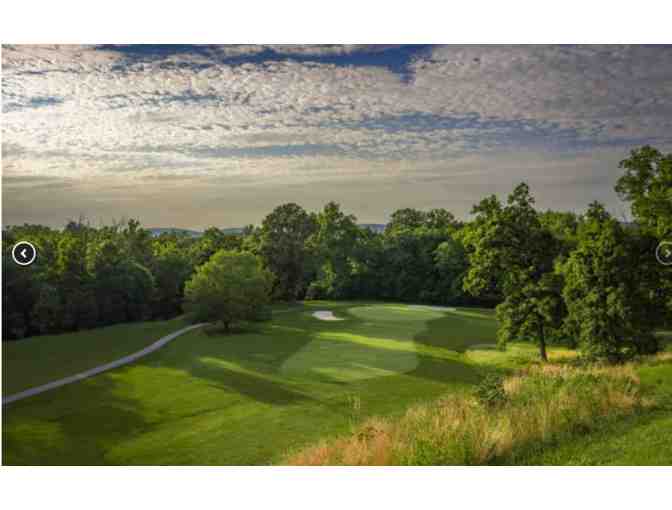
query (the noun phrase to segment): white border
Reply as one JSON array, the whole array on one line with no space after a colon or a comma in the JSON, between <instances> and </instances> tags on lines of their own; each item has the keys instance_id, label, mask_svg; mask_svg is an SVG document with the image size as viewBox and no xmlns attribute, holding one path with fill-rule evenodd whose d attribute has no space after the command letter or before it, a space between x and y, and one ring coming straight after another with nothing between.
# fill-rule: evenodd
<instances>
[{"instance_id":1,"label":"white border","mask_svg":"<svg viewBox=\"0 0 672 510\"><path fill-rule=\"evenodd\" d=\"M81 508L111 510L142 508L154 509L175 508L183 509L214 508L251 509L283 508L319 510L390 509L430 509L434 508L566 510L570 508L665 508L669 500L663 491L669 484L670 470L652 468L635 471L625 468L600 469L562 468L329 468L318 469L298 468L109 468L87 469L79 468L7 469L3 471L3 503L16 504L6 508L75 509Z\"/></svg>"},{"instance_id":2,"label":"white border","mask_svg":"<svg viewBox=\"0 0 672 510\"><path fill-rule=\"evenodd\" d=\"M3 43L224 43L435 43L506 44L593 43L663 44L672 42L669 21L672 17L672 8L667 0L640 0L636 2L617 0L566 0L562 2L540 2L536 0L471 0L467 2L443 2L424 0L405 2L345 0L337 2L317 3L313 0L230 2L213 2L194 0L187 3L152 0L121 0L111 3L95 3L83 0L35 1L6 3L2 7L0 30Z\"/></svg>"},{"instance_id":3,"label":"white border","mask_svg":"<svg viewBox=\"0 0 672 510\"><path fill-rule=\"evenodd\" d=\"M0 12L1 43L167 43L171 42L214 43L392 43L672 43L670 24L672 9L669 2L641 0L637 2L567 0L563 2L516 1L500 2L365 2L349 0L338 2L216 2L118 1L109 4L88 1L4 3ZM481 508L552 509L583 508L657 508L669 505L668 490L672 469L638 468L433 468L311 469L289 468L96 468L4 468L0 472L0 501L8 508L97 508L118 510L122 508L297 508L349 510L353 508Z\"/></svg>"}]
</instances>

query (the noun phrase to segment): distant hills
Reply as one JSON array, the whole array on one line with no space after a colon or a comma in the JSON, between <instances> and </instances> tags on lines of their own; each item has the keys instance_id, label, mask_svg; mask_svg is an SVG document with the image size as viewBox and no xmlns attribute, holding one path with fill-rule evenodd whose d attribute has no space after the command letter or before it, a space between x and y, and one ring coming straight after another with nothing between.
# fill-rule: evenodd
<instances>
[{"instance_id":1,"label":"distant hills","mask_svg":"<svg viewBox=\"0 0 672 510\"><path fill-rule=\"evenodd\" d=\"M171 234L182 234L186 235L190 237L200 237L203 233L199 231L177 228L148 228L153 237L157 237L165 233Z\"/></svg>"},{"instance_id":2,"label":"distant hills","mask_svg":"<svg viewBox=\"0 0 672 510\"><path fill-rule=\"evenodd\" d=\"M187 229L169 227L167 228L148 228L152 236L157 237L165 233L169 233L180 234L196 238L202 236L204 232ZM377 233L381 233L385 230L386 224L378 224L367 223L357 225L363 228L367 228ZM239 227L234 227L230 228L224 228L220 230L226 234L233 235L242 233L243 228Z\"/></svg>"}]
</instances>

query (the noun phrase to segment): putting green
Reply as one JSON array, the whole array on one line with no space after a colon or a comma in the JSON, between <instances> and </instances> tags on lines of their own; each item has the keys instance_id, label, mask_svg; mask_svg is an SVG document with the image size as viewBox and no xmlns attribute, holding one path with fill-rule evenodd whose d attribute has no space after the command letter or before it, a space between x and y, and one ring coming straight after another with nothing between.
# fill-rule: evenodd
<instances>
[{"instance_id":1,"label":"putting green","mask_svg":"<svg viewBox=\"0 0 672 510\"><path fill-rule=\"evenodd\" d=\"M413 338L424 329L426 321L441 317L443 312L411 309L405 306L376 305L349 308L347 315L365 321L356 325L357 330L365 330L366 334L358 334L346 331L339 332L325 331L318 333L312 340L284 362L280 369L280 373L292 376L303 375L312 375L322 379L345 382L392 375L412 371L419 365L419 359ZM383 329L380 322L394 322L397 326L394 336L378 336Z\"/></svg>"}]
</instances>

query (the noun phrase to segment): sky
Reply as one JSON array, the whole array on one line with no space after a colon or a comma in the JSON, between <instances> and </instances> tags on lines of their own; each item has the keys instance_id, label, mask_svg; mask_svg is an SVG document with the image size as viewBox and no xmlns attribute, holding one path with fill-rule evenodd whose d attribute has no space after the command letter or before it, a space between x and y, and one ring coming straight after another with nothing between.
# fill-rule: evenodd
<instances>
[{"instance_id":1,"label":"sky","mask_svg":"<svg viewBox=\"0 0 672 510\"><path fill-rule=\"evenodd\" d=\"M617 165L634 148L648 143L666 152L672 151L672 46L431 46L427 45L211 46L185 45L21 46L2 45L2 225L37 223L58 227L83 215L95 224L133 217L149 227L207 228L257 224L277 205L293 201L314 212L333 199L364 223L385 223L395 209L444 207L465 220L474 204L491 193L504 197L521 181L528 182L540 208L583 211L591 201L600 200L617 216L627 218L628 209L612 189L621 172Z\"/></svg>"}]
</instances>

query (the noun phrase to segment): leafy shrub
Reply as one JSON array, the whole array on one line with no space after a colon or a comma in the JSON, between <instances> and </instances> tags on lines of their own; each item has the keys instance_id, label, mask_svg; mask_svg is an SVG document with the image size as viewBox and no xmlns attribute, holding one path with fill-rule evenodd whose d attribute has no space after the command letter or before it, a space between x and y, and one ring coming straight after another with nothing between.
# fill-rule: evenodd
<instances>
[{"instance_id":1,"label":"leafy shrub","mask_svg":"<svg viewBox=\"0 0 672 510\"><path fill-rule=\"evenodd\" d=\"M503 378L500 374L488 374L475 388L474 393L477 399L483 404L488 407L495 407L504 403L507 397L504 389Z\"/></svg>"}]
</instances>

